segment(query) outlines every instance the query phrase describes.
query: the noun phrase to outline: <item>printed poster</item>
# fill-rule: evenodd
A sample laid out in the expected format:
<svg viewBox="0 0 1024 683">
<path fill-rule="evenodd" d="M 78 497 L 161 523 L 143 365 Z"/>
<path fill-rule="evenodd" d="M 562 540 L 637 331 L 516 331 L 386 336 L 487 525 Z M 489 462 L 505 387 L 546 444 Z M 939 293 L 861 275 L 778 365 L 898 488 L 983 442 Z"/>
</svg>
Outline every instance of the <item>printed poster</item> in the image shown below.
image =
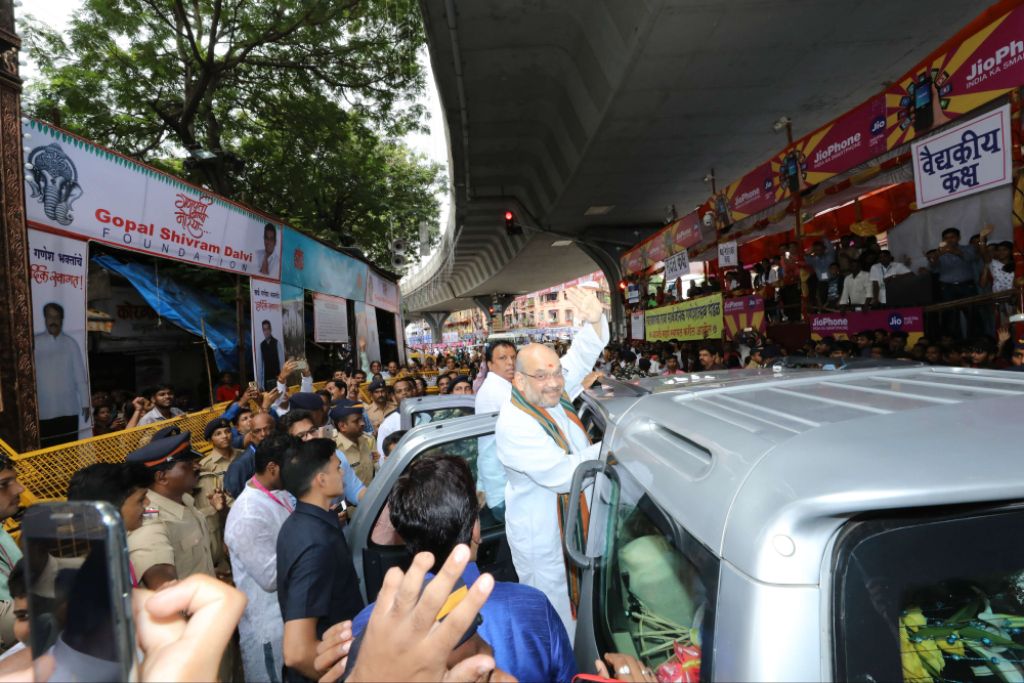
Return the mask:
<svg viewBox="0 0 1024 683">
<path fill-rule="evenodd" d="M 282 314 L 281 288 L 279 283 L 252 278 L 250 284 L 251 316 L 255 378 L 262 389 L 272 388 L 282 368 L 285 358 L 284 328 Z"/>
<path fill-rule="evenodd" d="M 347 300 L 339 297 L 313 292 L 312 296 L 313 302 L 314 340 L 319 343 L 339 343 L 350 344 L 350 339 L 347 312 Z"/>
<path fill-rule="evenodd" d="M 682 276 L 690 273 L 690 267 L 688 255 L 688 251 L 684 249 L 678 253 L 671 256 L 665 262 L 665 282 L 670 283 L 672 286 L 678 278 Z"/>
<path fill-rule="evenodd" d="M 301 288 L 282 283 L 281 288 L 281 309 L 284 349 L 285 357 L 289 359 L 302 359 L 306 358 L 305 338 L 304 299 L 305 291 Z"/>
<path fill-rule="evenodd" d="M 962 124 L 954 126 L 930 137 L 917 140 L 911 144 L 917 208 L 920 209 L 1011 183 L 1012 177 L 1012 146 L 1010 129 L 1011 121 L 1010 105 L 1008 104 Z"/>
<path fill-rule="evenodd" d="M 720 339 L 723 328 L 723 300 L 721 292 L 707 296 L 701 297 L 646 311 L 645 317 L 646 340 L 652 341 Z"/>
<path fill-rule="evenodd" d="M 637 340 L 644 339 L 644 325 L 645 319 L 644 312 L 634 312 L 630 314 L 630 329 L 631 331 L 630 338 Z"/>
<path fill-rule="evenodd" d="M 368 361 L 381 360 L 380 342 L 376 316 L 376 309 L 358 300 L 355 305 L 357 348 L 364 342 Z M 364 368 L 368 373 L 370 368 Z"/>
<path fill-rule="evenodd" d="M 738 266 L 738 248 L 736 240 L 727 242 L 720 242 L 718 246 L 718 259 L 720 268 L 730 267 L 734 267 Z"/>
<path fill-rule="evenodd" d="M 237 204 L 34 119 L 24 119 L 23 130 L 26 134 L 25 173 L 26 218 L 30 223 L 46 226 L 113 246 L 236 273 L 279 279 L 281 262 L 281 226 Z"/>
<path fill-rule="evenodd" d="M 39 413 L 41 445 L 47 447 L 92 436 L 92 407 L 88 367 L 86 324 L 86 287 L 88 268 L 88 243 L 29 228 L 29 261 L 33 313 L 34 355 Z"/>
<path fill-rule="evenodd" d="M 366 304 L 396 314 L 399 310 L 399 289 L 397 284 L 377 275 L 373 271 L 368 269 L 367 273 Z"/>
</svg>

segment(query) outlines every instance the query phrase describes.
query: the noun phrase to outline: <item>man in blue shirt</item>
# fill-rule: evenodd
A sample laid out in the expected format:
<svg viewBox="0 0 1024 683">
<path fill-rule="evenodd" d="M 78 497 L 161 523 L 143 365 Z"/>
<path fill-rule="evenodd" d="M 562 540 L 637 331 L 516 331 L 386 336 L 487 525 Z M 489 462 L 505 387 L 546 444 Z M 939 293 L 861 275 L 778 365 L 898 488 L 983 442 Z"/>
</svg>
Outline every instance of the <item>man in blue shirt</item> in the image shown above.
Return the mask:
<svg viewBox="0 0 1024 683">
<path fill-rule="evenodd" d="M 474 559 L 480 542 L 480 527 L 475 483 L 466 461 L 456 456 L 425 457 L 413 463 L 399 479 L 388 499 L 391 521 L 412 554 L 428 551 L 437 559 L 433 572 L 437 571 L 458 543 L 469 544 Z M 477 633 L 492 647 L 497 667 L 523 681 L 571 681 L 577 672 L 573 650 L 562 621 L 544 594 L 533 587 L 509 582 L 496 582 L 493 592 L 479 613 L 483 619 Z M 371 604 L 353 620 L 352 633 L 356 638 L 366 628 L 372 609 Z M 469 562 L 461 578 L 470 586 L 481 574 L 475 562 Z"/>
<path fill-rule="evenodd" d="M 278 601 L 284 624 L 282 649 L 285 683 L 320 679 L 322 673 L 315 668 L 316 647 L 330 625 L 353 617 L 364 606 L 351 556 L 337 513 L 330 509 L 331 500 L 344 494 L 343 463 L 336 458 L 334 444 L 330 439 L 312 438 L 285 452 L 281 478 L 285 487 L 297 500 L 294 511 L 283 523 L 277 537 L 276 556 Z"/>
<path fill-rule="evenodd" d="M 976 270 L 981 261 L 978 251 L 973 245 L 960 245 L 961 233 L 956 227 L 950 227 L 942 231 L 942 243 L 938 251 L 938 258 L 930 263 L 930 270 L 938 276 L 941 301 L 946 302 L 977 295 L 979 291 Z M 942 316 L 943 331 L 956 339 L 968 338 L 976 335 L 978 330 L 977 310 L 972 307 L 966 309 L 966 328 L 962 327 L 961 311 L 953 309 L 943 311 Z"/>
</svg>

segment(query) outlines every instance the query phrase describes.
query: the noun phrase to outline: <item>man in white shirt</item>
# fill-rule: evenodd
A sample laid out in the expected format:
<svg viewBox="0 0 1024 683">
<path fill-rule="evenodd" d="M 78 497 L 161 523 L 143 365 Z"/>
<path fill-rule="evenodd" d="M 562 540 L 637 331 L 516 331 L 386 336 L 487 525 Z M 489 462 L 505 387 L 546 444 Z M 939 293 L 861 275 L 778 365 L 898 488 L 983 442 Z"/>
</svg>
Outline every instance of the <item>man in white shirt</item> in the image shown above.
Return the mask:
<svg viewBox="0 0 1024 683">
<path fill-rule="evenodd" d="M 378 429 L 376 445 L 376 449 L 380 457 L 379 464 L 383 463 L 386 457 L 383 447 L 384 440 L 392 433 L 401 429 L 401 404 L 403 400 L 415 396 L 416 389 L 414 380 L 410 377 L 403 377 L 396 380 L 392 386 L 393 395 L 398 408 L 384 418 Z"/>
<path fill-rule="evenodd" d="M 485 357 L 489 368 L 488 374 L 475 396 L 475 414 L 482 414 L 500 411 L 509 400 L 512 390 L 512 382 L 515 372 L 516 347 L 511 341 L 499 340 L 488 346 Z M 478 438 L 478 449 L 477 468 L 478 474 L 477 489 L 484 492 L 487 506 L 499 521 L 503 521 L 505 514 L 505 490 L 507 479 L 504 468 L 497 458 L 495 435 Z"/>
<path fill-rule="evenodd" d="M 255 450 L 256 471 L 230 509 L 225 526 L 224 539 L 229 551 L 234 583 L 249 599 L 238 627 L 241 645 L 243 670 L 247 681 L 280 681 L 282 662 L 283 621 L 277 598 L 276 543 L 279 530 L 294 508 L 295 502 L 292 496 L 281 488 L 280 469 L 284 454 L 294 441 L 292 437 L 280 434 L 266 437 Z"/>
<path fill-rule="evenodd" d="M 541 344 L 530 344 L 517 353 L 512 398 L 502 406 L 496 426 L 497 457 L 506 470 L 506 533 L 515 567 L 521 583 L 534 586 L 547 595 L 566 627 L 571 639 L 576 627 L 569 598 L 558 514 L 558 495 L 568 493 L 575 468 L 580 462 L 599 457 L 601 445 L 591 443 L 568 398 L 579 393 L 581 384 L 609 340 L 608 324 L 599 301 L 592 290 L 577 288 L 567 291 L 567 298 L 588 324 L 579 330 L 567 354 L 560 359 L 553 350 Z"/>
<path fill-rule="evenodd" d="M 267 223 L 264 228 L 263 239 L 264 249 L 256 251 L 255 262 L 257 269 L 260 274 L 273 277 L 277 276 L 278 272 L 279 255 L 277 249 L 277 230 L 273 224 Z"/>
<path fill-rule="evenodd" d="M 869 272 L 861 270 L 860 262 L 855 259 L 851 261 L 851 272 L 844 280 L 843 288 L 839 303 L 841 308 L 870 306 L 873 300 L 872 285 Z"/>
<path fill-rule="evenodd" d="M 886 290 L 886 280 L 892 277 L 911 273 L 910 269 L 904 264 L 894 260 L 890 251 L 884 250 L 879 253 L 879 262 L 871 266 L 870 279 L 872 286 L 873 299 L 883 305 L 887 303 Z"/>
<path fill-rule="evenodd" d="M 157 385 L 151 397 L 154 407 L 139 420 L 139 426 L 147 425 L 160 421 L 183 415 L 184 411 L 173 406 L 175 395 L 173 386 L 166 383 L 162 383 Z"/>
<path fill-rule="evenodd" d="M 75 339 L 63 333 L 64 309 L 59 303 L 51 302 L 44 305 L 43 310 L 46 332 L 34 336 L 34 355 L 36 374 L 41 446 L 46 447 L 77 440 L 79 431 L 79 417 L 87 423 L 91 415 L 91 401 L 87 376 L 81 348 Z"/>
</svg>

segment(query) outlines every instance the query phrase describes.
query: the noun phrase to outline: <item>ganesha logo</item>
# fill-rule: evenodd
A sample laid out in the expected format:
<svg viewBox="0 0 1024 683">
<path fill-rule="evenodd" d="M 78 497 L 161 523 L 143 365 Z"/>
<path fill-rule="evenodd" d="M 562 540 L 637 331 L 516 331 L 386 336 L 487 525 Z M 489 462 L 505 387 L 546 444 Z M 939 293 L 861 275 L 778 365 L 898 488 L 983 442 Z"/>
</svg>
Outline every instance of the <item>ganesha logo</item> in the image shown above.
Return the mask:
<svg viewBox="0 0 1024 683">
<path fill-rule="evenodd" d="M 74 202 L 83 195 L 83 191 L 78 181 L 77 169 L 72 161 L 65 153 L 58 143 L 33 148 L 29 153 L 25 169 L 30 173 L 25 177 L 32 194 L 30 198 L 42 203 L 46 217 L 64 226 L 70 225 L 73 219 L 71 209 Z"/>
</svg>

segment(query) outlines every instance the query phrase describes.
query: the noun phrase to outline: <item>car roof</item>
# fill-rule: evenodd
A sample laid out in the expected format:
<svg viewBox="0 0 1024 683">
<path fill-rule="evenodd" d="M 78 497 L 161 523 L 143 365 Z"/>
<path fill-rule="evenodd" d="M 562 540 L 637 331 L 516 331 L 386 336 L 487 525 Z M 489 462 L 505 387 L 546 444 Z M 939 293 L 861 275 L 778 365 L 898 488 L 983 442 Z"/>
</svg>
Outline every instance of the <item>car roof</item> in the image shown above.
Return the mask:
<svg viewBox="0 0 1024 683">
<path fill-rule="evenodd" d="M 707 374 L 668 385 L 658 380 L 633 383 L 639 389 L 653 389 L 651 394 L 629 397 L 622 390 L 590 393 L 607 416 L 606 449 L 639 480 L 658 504 L 715 553 L 755 579 L 774 583 L 817 584 L 825 546 L 841 525 L 851 516 L 871 511 L 1024 499 L 1024 472 L 1016 446 L 1024 403 L 1024 373 L 923 366 L 841 371 L 731 371 Z"/>
</svg>

